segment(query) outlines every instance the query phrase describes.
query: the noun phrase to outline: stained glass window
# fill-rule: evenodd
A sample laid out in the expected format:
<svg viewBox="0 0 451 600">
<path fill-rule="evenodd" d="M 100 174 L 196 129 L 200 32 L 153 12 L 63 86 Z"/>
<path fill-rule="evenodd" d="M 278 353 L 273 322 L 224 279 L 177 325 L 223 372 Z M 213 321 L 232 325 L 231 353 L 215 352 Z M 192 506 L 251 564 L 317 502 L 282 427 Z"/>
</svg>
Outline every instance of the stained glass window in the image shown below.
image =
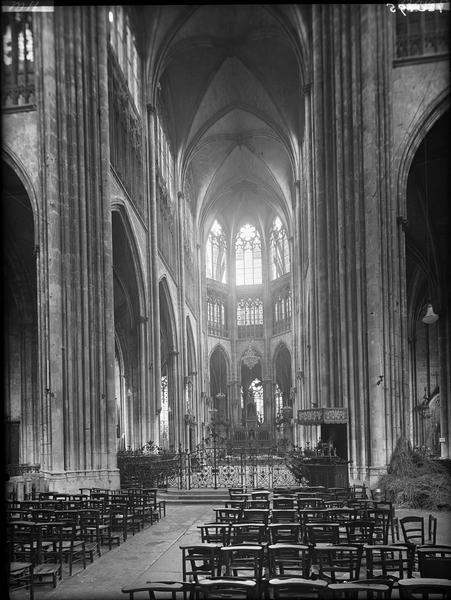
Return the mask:
<svg viewBox="0 0 451 600">
<path fill-rule="evenodd" d="M 262 283 L 262 255 L 261 238 L 257 229 L 249 223 L 241 227 L 236 239 L 235 245 L 236 257 L 236 285 L 254 285 Z"/>
</svg>

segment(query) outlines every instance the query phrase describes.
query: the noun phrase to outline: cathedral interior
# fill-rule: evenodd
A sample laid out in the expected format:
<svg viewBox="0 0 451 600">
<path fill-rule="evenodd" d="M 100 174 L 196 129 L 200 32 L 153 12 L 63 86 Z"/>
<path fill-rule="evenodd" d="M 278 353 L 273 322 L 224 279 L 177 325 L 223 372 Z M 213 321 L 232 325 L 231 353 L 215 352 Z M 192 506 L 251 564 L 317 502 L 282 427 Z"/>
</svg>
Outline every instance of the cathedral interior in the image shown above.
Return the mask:
<svg viewBox="0 0 451 600">
<path fill-rule="evenodd" d="M 401 436 L 435 458 L 450 459 L 451 412 L 450 231 L 450 162 L 449 10 L 405 11 L 391 4 L 303 4 L 232 5 L 54 6 L 37 10 L 2 9 L 2 147 L 4 451 L 10 483 L 24 481 L 31 469 L 50 489 L 73 492 L 88 486 L 119 488 L 118 454 L 151 446 L 160 453 L 193 452 L 212 441 L 229 454 L 249 448 L 262 455 L 331 442 L 337 455 L 347 461 L 350 481 L 372 485 L 384 471 Z"/>
</svg>

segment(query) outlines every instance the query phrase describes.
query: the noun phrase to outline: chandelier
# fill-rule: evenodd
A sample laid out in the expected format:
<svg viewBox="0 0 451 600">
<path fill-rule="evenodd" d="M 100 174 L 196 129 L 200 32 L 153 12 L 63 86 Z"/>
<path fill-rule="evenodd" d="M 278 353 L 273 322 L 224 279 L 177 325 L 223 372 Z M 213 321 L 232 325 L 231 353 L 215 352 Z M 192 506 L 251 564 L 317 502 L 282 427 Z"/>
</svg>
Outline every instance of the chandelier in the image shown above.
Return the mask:
<svg viewBox="0 0 451 600">
<path fill-rule="evenodd" d="M 244 363 L 250 370 L 253 369 L 260 359 L 260 357 L 252 346 L 252 342 L 251 342 L 248 347 L 245 351 L 242 356 L 242 363 Z"/>
</svg>

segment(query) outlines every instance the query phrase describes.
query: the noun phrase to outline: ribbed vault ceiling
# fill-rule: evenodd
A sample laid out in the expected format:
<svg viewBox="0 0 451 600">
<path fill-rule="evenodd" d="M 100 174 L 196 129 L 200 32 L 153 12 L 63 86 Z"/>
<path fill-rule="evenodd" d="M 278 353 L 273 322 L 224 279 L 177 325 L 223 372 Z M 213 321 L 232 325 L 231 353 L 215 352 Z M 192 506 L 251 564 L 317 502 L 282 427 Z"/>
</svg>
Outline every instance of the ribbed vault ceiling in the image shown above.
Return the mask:
<svg viewBox="0 0 451 600">
<path fill-rule="evenodd" d="M 290 215 L 294 176 L 302 133 L 302 86 L 299 62 L 286 29 L 282 26 L 276 10 L 269 5 L 204 5 L 195 7 L 168 7 L 169 13 L 161 6 L 160 25 L 166 24 L 166 31 L 158 30 L 160 38 L 159 46 L 158 87 L 168 115 L 168 132 L 176 155 L 179 172 L 183 177 L 191 169 L 196 215 L 202 222 L 206 214 L 222 213 L 228 221 L 250 202 L 261 215 L 270 209 Z"/>
</svg>

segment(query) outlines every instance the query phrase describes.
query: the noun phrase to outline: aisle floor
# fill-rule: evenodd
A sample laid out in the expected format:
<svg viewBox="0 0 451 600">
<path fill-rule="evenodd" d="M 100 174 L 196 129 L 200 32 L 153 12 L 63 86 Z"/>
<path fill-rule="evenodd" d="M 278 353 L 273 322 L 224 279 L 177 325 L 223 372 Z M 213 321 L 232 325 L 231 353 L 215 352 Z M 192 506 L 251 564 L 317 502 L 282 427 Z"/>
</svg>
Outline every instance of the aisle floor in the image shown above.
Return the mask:
<svg viewBox="0 0 451 600">
<path fill-rule="evenodd" d="M 104 548 L 101 557 L 96 557 L 93 563 L 89 563 L 84 571 L 78 564 L 74 566 L 74 574 L 69 578 L 66 565 L 63 574 L 63 579 L 54 589 L 49 585 L 35 587 L 35 600 L 128 600 L 128 595 L 121 592 L 121 587 L 134 583 L 143 583 L 150 580 L 181 580 L 181 557 L 180 544 L 200 543 L 200 536 L 197 526 L 214 519 L 213 505 L 174 505 L 168 504 L 166 516 L 157 523 L 128 538 L 126 542 L 110 550 Z M 438 517 L 437 544 L 451 544 L 451 512 L 432 513 Z M 400 517 L 410 514 L 423 514 L 427 516 L 430 512 L 404 509 L 396 509 L 396 515 Z M 27 591 L 21 590 L 10 594 L 11 600 L 26 600 L 29 596 Z M 137 599 L 146 597 L 137 595 Z"/>
</svg>

